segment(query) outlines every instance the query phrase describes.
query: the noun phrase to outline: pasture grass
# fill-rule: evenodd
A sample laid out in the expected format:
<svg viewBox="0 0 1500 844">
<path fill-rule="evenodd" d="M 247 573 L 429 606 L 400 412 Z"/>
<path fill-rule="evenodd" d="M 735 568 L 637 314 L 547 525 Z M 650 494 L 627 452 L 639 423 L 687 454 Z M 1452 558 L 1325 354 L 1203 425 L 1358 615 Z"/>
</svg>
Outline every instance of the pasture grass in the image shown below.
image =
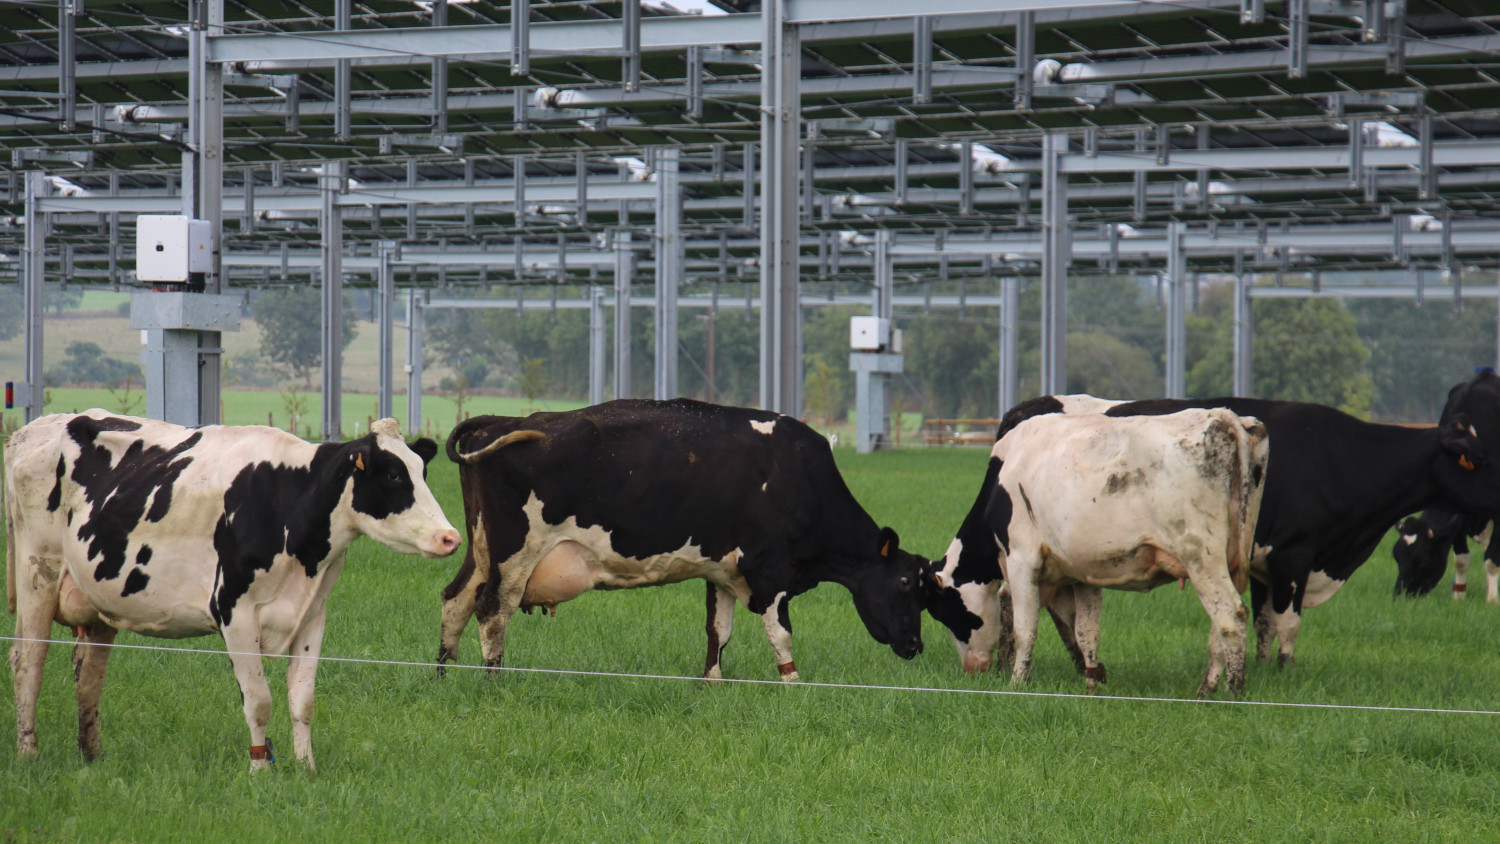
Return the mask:
<svg viewBox="0 0 1500 844">
<path fill-rule="evenodd" d="M 453 669 L 440 681 L 428 667 L 323 662 L 313 740 L 320 771 L 311 775 L 292 762 L 282 662 L 267 661 L 278 706 L 270 731 L 282 760 L 270 773 L 250 777 L 237 687 L 218 639 L 171 643 L 122 634 L 121 642 L 190 646 L 208 653 L 116 652 L 102 708 L 105 755 L 90 765 L 77 754 L 68 647 L 53 646 L 39 709 L 40 760 L 18 761 L 11 740 L 0 741 L 0 837 L 18 841 L 137 840 L 860 841 L 1480 841 L 1500 837 L 1500 716 L 1123 700 L 1190 697 L 1206 664 L 1207 617 L 1194 596 L 1169 586 L 1148 594 L 1107 593 L 1102 646 L 1111 681 L 1094 697 L 1036 697 L 521 673 Z M 1495 710 L 1497 607 L 1439 596 L 1392 602 L 1393 569 L 1387 544 L 1329 604 L 1307 613 L 1295 668 L 1251 665 L 1245 698 L 1250 701 Z M 584 595 L 551 617 L 518 615 L 507 644 L 507 666 L 693 676 L 703 665 L 703 585 L 691 582 L 655 589 Z M 330 602 L 325 655 L 426 662 L 436 653 L 438 594 L 459 563 L 403 557 L 360 539 Z M 792 603 L 796 659 L 804 681 L 950 690 L 1009 691 L 1007 677 L 962 675 L 945 629 L 926 621 L 926 653 L 904 663 L 865 634 L 845 590 L 826 584 Z M 841 449 L 837 457 L 851 488 L 879 522 L 897 527 L 907 548 L 931 556 L 941 554 L 980 484 L 983 450 L 915 450 L 860 456 Z M 724 666 L 731 678 L 773 680 L 777 671 L 757 618 L 740 609 Z M 1045 621 L 1029 691 L 1079 695 L 1083 684 Z M 454 467 L 441 456 L 430 471 L 433 488 L 456 523 L 462 511 Z M 479 648 L 471 625 L 459 659 L 477 664 Z M 0 700 L 9 711 L 13 691 L 0 682 Z"/>
</svg>

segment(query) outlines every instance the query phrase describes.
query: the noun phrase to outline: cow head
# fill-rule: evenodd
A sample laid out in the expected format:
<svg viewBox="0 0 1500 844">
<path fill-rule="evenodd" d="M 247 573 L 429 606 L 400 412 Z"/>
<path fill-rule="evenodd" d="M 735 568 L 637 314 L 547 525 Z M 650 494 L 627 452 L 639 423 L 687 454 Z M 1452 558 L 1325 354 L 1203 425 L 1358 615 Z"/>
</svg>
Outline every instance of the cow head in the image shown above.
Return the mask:
<svg viewBox="0 0 1500 844">
<path fill-rule="evenodd" d="M 1424 517 L 1412 517 L 1404 520 L 1397 526 L 1398 536 L 1392 553 L 1398 566 L 1398 575 L 1394 590 L 1394 597 L 1419 597 L 1431 591 L 1441 579 L 1447 568 L 1448 553 L 1453 544 L 1453 534 L 1446 532 L 1440 532 Z"/>
<path fill-rule="evenodd" d="M 927 579 L 927 604 L 929 614 L 949 629 L 965 671 L 971 673 L 982 673 L 991 667 L 1002 636 L 1009 632 L 1008 623 L 1001 618 L 1003 581 L 997 576 L 993 579 L 975 580 L 955 577 L 954 557 L 959 552 L 950 546 L 947 557 L 931 565 Z"/>
<path fill-rule="evenodd" d="M 1439 433 L 1440 448 L 1434 460 L 1433 475 L 1439 493 L 1453 510 L 1481 515 L 1491 518 L 1500 517 L 1500 467 L 1492 462 L 1485 443 L 1481 439 L 1465 413 L 1460 412 L 1441 423 Z"/>
<path fill-rule="evenodd" d="M 858 614 L 873 638 L 880 643 L 889 645 L 895 653 L 905 659 L 910 659 L 923 650 L 920 632 L 924 595 L 924 576 L 928 561 L 899 548 L 899 536 L 889 527 L 880 529 L 875 549 L 875 564 L 864 567 L 850 587 Z"/>
<path fill-rule="evenodd" d="M 347 495 L 355 530 L 401 553 L 418 553 L 428 557 L 442 557 L 453 553 L 460 543 L 460 536 L 445 516 L 425 481 L 426 465 L 437 453 L 436 443 L 424 438 L 409 445 L 402 440 L 396 419 L 383 419 L 373 424 L 369 436 L 344 444 L 338 456 L 351 481 Z"/>
</svg>

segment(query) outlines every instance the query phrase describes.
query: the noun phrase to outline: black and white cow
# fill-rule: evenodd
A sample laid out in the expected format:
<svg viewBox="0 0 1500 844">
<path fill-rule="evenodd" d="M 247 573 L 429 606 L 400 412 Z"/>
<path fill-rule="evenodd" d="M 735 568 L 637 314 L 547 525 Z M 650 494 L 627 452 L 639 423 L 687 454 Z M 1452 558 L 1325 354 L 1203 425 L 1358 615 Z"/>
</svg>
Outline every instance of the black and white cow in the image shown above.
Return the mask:
<svg viewBox="0 0 1500 844">
<path fill-rule="evenodd" d="M 1190 580 L 1212 621 L 1209 639 L 1210 662 L 1199 694 L 1214 691 L 1223 677 L 1235 692 L 1243 688 L 1246 613 L 1238 595 L 1245 586 L 1266 461 L 1266 431 L 1259 422 L 1218 409 L 1185 411 L 1162 417 L 1113 418 L 1101 415 L 1044 415 L 1022 422 L 1000 439 L 992 449 L 985 485 L 972 512 L 979 511 L 1013 605 L 1014 681 L 1027 681 L 1040 607 L 1057 605 L 1076 644 L 1089 689 L 1104 677 L 1097 659 L 1102 588 L 1145 591 L 1173 580 Z M 956 591 L 960 601 L 933 605 L 929 611 L 952 629 L 966 671 L 983 671 L 1004 634 L 999 579 L 959 585 L 962 548 L 950 546 L 948 556 L 934 567 L 937 592 Z"/>
<path fill-rule="evenodd" d="M 362 534 L 400 552 L 436 557 L 451 555 L 461 541 L 424 482 L 425 464 L 437 452 L 434 442 L 422 439 L 408 448 L 393 418 L 376 422 L 367 436 L 351 442 L 314 445 L 273 428 L 216 426 L 193 429 L 95 410 L 43 417 L 15 432 L 5 444 L 8 598 L 19 640 L 11 650 L 20 756 L 36 755 L 35 715 L 49 634 L 54 621 L 72 627 L 79 642 L 74 651 L 81 750 L 90 759 L 100 752 L 98 709 L 109 650 L 118 629 L 171 639 L 221 633 L 233 664 L 251 737 L 251 771 L 274 762 L 265 730 L 273 707 L 260 655 L 291 653 L 287 683 L 296 759 L 314 768 L 310 739 L 316 669 L 324 631 L 326 599 L 343 567 L 347 547 Z"/>
<path fill-rule="evenodd" d="M 1446 571 L 1450 550 L 1454 559 L 1453 599 L 1460 600 L 1466 598 L 1466 581 L 1471 562 L 1470 544 L 1482 549 L 1487 582 L 1486 599 L 1487 603 L 1500 603 L 1500 566 L 1495 563 L 1498 549 L 1492 544 L 1493 522 L 1480 517 L 1455 514 L 1430 508 L 1418 516 L 1405 519 L 1397 526 L 1398 536 L 1392 552 L 1399 569 L 1394 591 L 1395 596 L 1421 597 L 1437 586 Z"/>
<path fill-rule="evenodd" d="M 1372 553 L 1391 526 L 1404 515 L 1432 506 L 1484 515 L 1500 512 L 1500 466 L 1492 462 L 1486 442 L 1470 424 L 1468 410 L 1484 411 L 1489 398 L 1475 397 L 1450 403 L 1449 419 L 1435 428 L 1419 429 L 1363 422 L 1334 409 L 1315 404 L 1232 397 L 1188 400 L 1160 399 L 1117 404 L 1104 410 L 1108 416 L 1162 415 L 1186 409 L 1222 407 L 1242 416 L 1253 416 L 1266 424 L 1271 448 L 1264 496 L 1256 531 L 1251 586 L 1259 658 L 1268 658 L 1272 640 L 1279 640 L 1279 662 L 1292 663 L 1302 610 L 1326 602 Z M 1063 397 L 1045 396 L 1023 402 L 1005 416 L 1014 425 L 1034 416 L 1067 412 Z M 962 606 L 961 595 L 939 593 L 928 598 L 933 606 Z M 969 577 L 983 577 L 975 564 Z"/>
<path fill-rule="evenodd" d="M 824 438 L 797 420 L 769 412 L 678 399 L 670 401 L 622 400 L 564 413 L 538 413 L 525 418 L 477 417 L 460 424 L 449 437 L 448 454 L 460 465 L 470 545 L 462 569 L 444 591 L 439 663 L 455 658 L 461 634 L 472 616 L 478 616 L 485 665 L 501 664 L 508 624 L 516 608 L 552 608 L 592 589 L 626 589 L 700 578 L 708 581 L 705 677 L 721 677 L 721 654 L 730 637 L 735 600 L 761 616 L 783 680 L 798 679 L 791 651 L 790 599 L 828 580 L 846 586 L 869 633 L 905 659 L 919 653 L 924 560 L 899 549 L 895 531 L 878 527 L 847 490 Z"/>
</svg>

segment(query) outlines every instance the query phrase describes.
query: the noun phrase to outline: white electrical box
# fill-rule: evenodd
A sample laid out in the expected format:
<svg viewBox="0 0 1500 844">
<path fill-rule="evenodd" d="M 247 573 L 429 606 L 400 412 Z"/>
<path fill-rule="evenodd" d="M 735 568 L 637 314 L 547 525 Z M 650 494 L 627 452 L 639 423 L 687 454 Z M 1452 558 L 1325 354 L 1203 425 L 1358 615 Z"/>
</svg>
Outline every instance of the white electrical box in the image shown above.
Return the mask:
<svg viewBox="0 0 1500 844">
<path fill-rule="evenodd" d="M 890 325 L 888 319 L 869 316 L 850 317 L 850 342 L 852 350 L 874 352 L 884 350 L 890 343 Z"/>
<path fill-rule="evenodd" d="M 140 215 L 137 219 L 137 279 L 142 282 L 186 283 L 192 273 L 207 273 L 212 267 L 211 229 L 209 221 L 191 219 L 181 215 Z"/>
</svg>

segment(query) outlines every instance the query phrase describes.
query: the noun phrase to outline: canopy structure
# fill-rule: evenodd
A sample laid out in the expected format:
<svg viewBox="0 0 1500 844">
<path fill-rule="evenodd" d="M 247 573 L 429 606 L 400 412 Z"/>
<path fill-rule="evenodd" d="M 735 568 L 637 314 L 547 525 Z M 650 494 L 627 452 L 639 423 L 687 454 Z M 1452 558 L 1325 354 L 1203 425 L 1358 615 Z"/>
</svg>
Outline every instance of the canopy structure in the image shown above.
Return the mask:
<svg viewBox="0 0 1500 844">
<path fill-rule="evenodd" d="M 696 284 L 755 283 L 762 324 L 762 405 L 800 411 L 799 321 L 804 302 L 861 298 L 878 311 L 903 284 L 922 283 L 925 296 L 964 296 L 963 281 L 1026 276 L 1043 286 L 1043 390 L 1063 384 L 1067 269 L 1161 273 L 1176 292 L 1197 272 L 1235 273 L 1243 295 L 1319 295 L 1337 286 L 1341 269 L 1407 269 L 1407 284 L 1341 290 L 1346 295 L 1494 295 L 1494 288 L 1457 285 L 1465 269 L 1500 265 L 1496 191 L 1500 183 L 1500 9 L 1478 0 L 1159 0 L 931 0 L 918 6 L 886 0 L 719 0 L 699 10 L 626 2 L 259 0 L 64 0 L 0 5 L 1 142 L 11 154 L 0 188 L 0 281 L 131 284 L 136 214 L 182 213 L 214 222 L 218 257 L 207 291 L 283 283 L 402 283 L 441 303 L 470 285 L 615 286 L 614 294 L 564 297 L 628 321 L 633 281 L 656 289 L 649 306 L 670 314 Z M 674 394 L 675 320 L 659 320 L 657 394 Z M 1181 391 L 1181 346 L 1168 339 L 1168 393 Z M 1312 281 L 1258 287 L 1256 274 Z M 204 407 L 216 406 L 216 382 L 204 385 Z"/>
</svg>

